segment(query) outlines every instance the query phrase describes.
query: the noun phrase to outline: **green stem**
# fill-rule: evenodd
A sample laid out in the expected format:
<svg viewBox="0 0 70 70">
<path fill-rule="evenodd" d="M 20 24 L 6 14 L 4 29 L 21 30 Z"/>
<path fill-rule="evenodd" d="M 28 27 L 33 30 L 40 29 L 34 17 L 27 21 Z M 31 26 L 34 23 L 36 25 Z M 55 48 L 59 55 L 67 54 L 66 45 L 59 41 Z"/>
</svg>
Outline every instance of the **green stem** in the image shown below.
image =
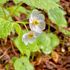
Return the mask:
<svg viewBox="0 0 70 70">
<path fill-rule="evenodd" d="M 28 32 L 28 29 L 26 25 L 24 24 L 25 27 Z"/>
<path fill-rule="evenodd" d="M 33 52 L 32 55 L 32 59 L 31 59 L 33 62 L 35 54 Z"/>
<path fill-rule="evenodd" d="M 48 34 L 50 31 L 50 20 L 48 18 L 47 22 L 48 26 Z"/>
<path fill-rule="evenodd" d="M 22 24 L 23 24 L 26 30 L 29 31 L 26 25 L 27 24 L 25 24 L 22 22 L 16 22 Z M 26 23 L 26 22 L 25 21 L 25 23 Z"/>
<path fill-rule="evenodd" d="M 50 24 L 48 22 L 48 33 L 50 33 Z"/>
</svg>

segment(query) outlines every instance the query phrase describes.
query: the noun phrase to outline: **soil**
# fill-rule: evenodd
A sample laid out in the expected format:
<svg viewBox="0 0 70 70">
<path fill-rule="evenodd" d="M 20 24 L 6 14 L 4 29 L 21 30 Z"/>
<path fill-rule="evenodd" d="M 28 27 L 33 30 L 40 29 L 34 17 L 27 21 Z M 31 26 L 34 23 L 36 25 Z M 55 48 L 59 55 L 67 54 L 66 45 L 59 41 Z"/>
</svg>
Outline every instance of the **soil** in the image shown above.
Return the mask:
<svg viewBox="0 0 70 70">
<path fill-rule="evenodd" d="M 63 34 L 59 32 L 59 33 L 56 34 L 59 36 L 59 37 L 61 41 L 62 42 L 64 43 L 60 43 L 60 45 L 49 55 L 45 55 L 42 53 L 36 52 L 34 58 L 34 60 L 31 60 L 31 63 L 34 65 L 35 69 L 36 70 L 70 70 L 70 37 L 66 36 Z M 20 53 L 16 47 L 14 47 L 14 44 L 11 40 L 13 37 L 17 35 L 18 34 L 13 35 L 12 32 L 10 36 L 8 36 L 8 38 L 6 40 L 0 39 L 0 70 L 5 70 L 7 63 L 9 66 L 9 70 L 14 70 L 11 60 L 12 57 L 14 56 L 19 57 Z M 66 13 L 65 17 L 68 23 L 68 30 L 70 27 L 70 0 L 60 0 L 60 4 L 66 12 Z M 20 18 L 19 18 L 15 16 L 13 16 L 13 18 L 16 22 L 16 20 L 21 20 L 25 18 L 25 15 L 22 14 Z M 12 1 L 13 0 L 10 0 L 7 5 L 10 6 L 14 4 Z M 52 30 L 53 29 L 55 28 L 53 27 L 51 27 L 51 32 Z M 25 4 L 24 6 L 26 6 Z"/>
</svg>

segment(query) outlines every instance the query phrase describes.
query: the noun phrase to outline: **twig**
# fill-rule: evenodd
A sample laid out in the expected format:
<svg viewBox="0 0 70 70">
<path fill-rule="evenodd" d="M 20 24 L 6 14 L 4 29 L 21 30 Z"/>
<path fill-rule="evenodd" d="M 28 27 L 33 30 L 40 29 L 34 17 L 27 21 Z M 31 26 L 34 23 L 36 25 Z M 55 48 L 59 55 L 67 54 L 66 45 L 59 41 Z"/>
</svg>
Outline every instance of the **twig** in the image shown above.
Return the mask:
<svg viewBox="0 0 70 70">
<path fill-rule="evenodd" d="M 3 56 L 4 58 L 4 56 L 10 48 L 10 47 L 7 49 L 6 50 L 3 54 L 4 55 L 0 56 L 0 60 Z"/>
</svg>

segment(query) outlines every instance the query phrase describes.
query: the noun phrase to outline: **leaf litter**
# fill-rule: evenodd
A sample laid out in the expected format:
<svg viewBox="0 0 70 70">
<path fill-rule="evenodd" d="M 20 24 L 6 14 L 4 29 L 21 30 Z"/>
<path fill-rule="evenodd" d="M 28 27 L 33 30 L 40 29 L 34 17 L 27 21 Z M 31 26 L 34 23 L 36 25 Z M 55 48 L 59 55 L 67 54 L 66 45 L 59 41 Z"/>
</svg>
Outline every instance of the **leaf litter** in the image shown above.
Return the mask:
<svg viewBox="0 0 70 70">
<path fill-rule="evenodd" d="M 58 46 L 60 47 L 58 47 L 53 51 L 51 55 L 45 55 L 39 52 L 35 52 L 34 54 L 35 54 L 33 58 L 35 59 L 31 60 L 30 60 L 33 65 L 34 65 L 35 69 L 36 70 L 70 70 L 70 37 L 65 36 L 65 35 L 60 32 L 57 33 L 58 32 L 56 32 L 60 39 L 61 41 L 60 45 Z M 6 40 L 0 39 L 0 70 L 6 70 L 7 69 L 7 65 L 6 67 L 7 63 L 9 66 L 9 70 L 14 70 L 11 60 L 12 57 L 14 56 L 19 57 L 20 52 L 19 52 L 17 48 L 14 47 L 14 42 L 13 44 L 11 40 L 13 36 L 17 36 L 17 34 L 13 35 L 12 33 Z M 66 12 L 67 13 L 66 16 L 65 16 L 68 22 L 68 29 L 70 26 L 70 1 L 68 0 L 60 0 L 61 6 L 63 6 L 63 8 Z M 14 19 L 17 21 L 21 21 L 21 17 L 17 17 L 14 16 Z M 13 5 L 13 4 L 12 0 L 10 1 L 9 1 L 7 5 Z M 54 32 L 55 30 L 55 28 L 51 25 L 50 29 Z M 25 14 L 23 17 L 22 15 L 22 18 L 24 18 Z M 24 28 L 22 25 L 20 26 L 23 28 Z M 47 29 L 47 26 L 46 27 Z"/>
</svg>

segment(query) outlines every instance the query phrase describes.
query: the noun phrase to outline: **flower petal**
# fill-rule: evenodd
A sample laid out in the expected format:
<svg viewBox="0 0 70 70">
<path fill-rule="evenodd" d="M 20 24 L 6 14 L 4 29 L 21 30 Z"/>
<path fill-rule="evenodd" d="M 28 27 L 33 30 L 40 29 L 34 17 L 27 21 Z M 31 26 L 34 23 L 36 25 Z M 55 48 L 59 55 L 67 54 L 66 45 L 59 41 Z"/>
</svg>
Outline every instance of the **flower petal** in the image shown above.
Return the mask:
<svg viewBox="0 0 70 70">
<path fill-rule="evenodd" d="M 35 18 L 39 20 L 45 20 L 45 18 L 43 14 L 41 14 L 41 11 L 39 11 L 35 9 L 35 11 L 34 9 L 31 15 L 30 14 L 30 19 L 33 19 L 31 18 L 35 19 Z"/>
<path fill-rule="evenodd" d="M 33 43 L 34 42 L 36 38 L 39 34 L 36 33 L 32 31 L 29 32 L 23 35 L 22 40 L 27 46 L 28 44 L 29 43 Z M 29 39 L 28 35 L 31 33 L 33 33 L 32 39 L 31 36 Z"/>
<path fill-rule="evenodd" d="M 27 33 L 23 35 L 22 40 L 27 46 L 28 44 L 28 40 Z"/>
<path fill-rule="evenodd" d="M 41 13 L 41 12 L 35 9 L 32 11 L 31 17 L 32 16 L 36 16 Z"/>
<path fill-rule="evenodd" d="M 43 14 L 39 14 L 35 17 L 39 20 L 45 20 L 45 18 Z"/>
<path fill-rule="evenodd" d="M 40 33 L 42 33 L 42 30 L 37 26 L 30 24 L 30 29 L 35 32 Z"/>
<path fill-rule="evenodd" d="M 46 25 L 45 22 L 46 21 L 40 21 L 40 22 L 39 26 L 41 30 L 44 30 Z"/>
</svg>

